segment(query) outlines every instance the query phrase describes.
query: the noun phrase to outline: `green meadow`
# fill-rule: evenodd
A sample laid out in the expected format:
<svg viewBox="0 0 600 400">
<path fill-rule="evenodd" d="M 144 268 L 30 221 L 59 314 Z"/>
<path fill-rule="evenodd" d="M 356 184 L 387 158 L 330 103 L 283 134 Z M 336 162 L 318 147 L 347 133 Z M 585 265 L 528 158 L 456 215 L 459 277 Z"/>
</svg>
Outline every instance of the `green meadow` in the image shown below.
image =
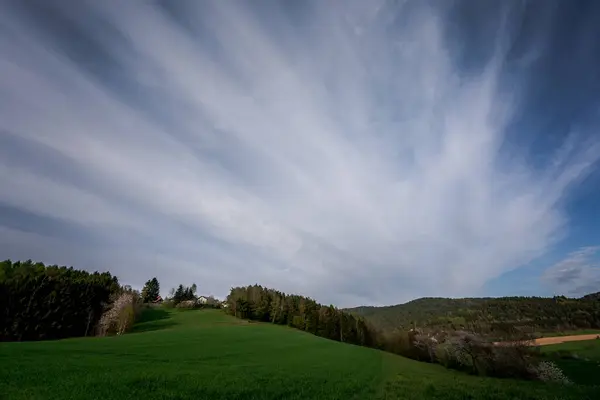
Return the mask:
<svg viewBox="0 0 600 400">
<path fill-rule="evenodd" d="M 600 385 L 600 339 L 586 341 L 575 341 L 562 343 L 553 345 L 541 346 L 542 353 L 549 359 L 555 362 L 573 382 L 583 385 Z"/>
<path fill-rule="evenodd" d="M 568 386 L 535 382 L 477 377 L 371 349 L 335 342 L 285 327 L 244 321 L 228 316 L 217 310 L 176 311 L 160 309 L 146 310 L 132 333 L 114 337 L 69 339 L 57 341 L 0 343 L 0 396 L 1 400 L 98 399 L 108 400 L 131 399 L 312 399 L 483 399 L 600 399 L 600 387 L 587 383 Z M 589 347 L 598 358 L 599 346 Z"/>
</svg>

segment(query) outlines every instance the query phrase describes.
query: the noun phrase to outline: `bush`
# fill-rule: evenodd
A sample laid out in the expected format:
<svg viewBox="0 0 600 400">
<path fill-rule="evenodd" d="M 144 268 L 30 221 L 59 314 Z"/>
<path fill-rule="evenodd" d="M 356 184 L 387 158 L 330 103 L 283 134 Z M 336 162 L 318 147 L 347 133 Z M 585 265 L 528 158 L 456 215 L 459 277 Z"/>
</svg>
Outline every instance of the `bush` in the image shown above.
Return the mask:
<svg viewBox="0 0 600 400">
<path fill-rule="evenodd" d="M 105 313 L 101 317 L 99 325 L 99 335 L 104 336 L 114 334 L 119 335 L 130 331 L 133 326 L 138 310 L 138 300 L 134 294 L 129 292 L 122 292 L 116 299 Z"/>
<path fill-rule="evenodd" d="M 415 352 L 418 360 L 423 361 L 434 363 L 438 361 L 437 349 L 439 345 L 438 339 L 430 335 L 420 333 L 413 336 L 412 343 Z"/>
<path fill-rule="evenodd" d="M 192 309 L 199 308 L 200 306 L 197 302 L 196 300 L 185 300 L 176 304 L 175 307 L 181 309 Z"/>
<path fill-rule="evenodd" d="M 479 335 L 470 332 L 458 331 L 447 333 L 426 333 L 412 331 L 408 333 L 408 341 L 398 341 L 396 346 L 386 349 L 416 360 L 442 364 L 447 368 L 462 370 L 476 375 L 485 376 L 506 377 L 532 379 L 537 379 L 537 373 L 534 368 L 536 361 L 536 349 L 530 346 L 527 340 L 518 340 L 500 346 L 496 346 Z"/>
<path fill-rule="evenodd" d="M 548 361 L 542 361 L 534 367 L 533 367 L 531 371 L 539 380 L 547 382 L 555 382 L 565 384 L 571 384 L 572 382 L 565 376 L 563 372 L 555 363 Z"/>
<path fill-rule="evenodd" d="M 536 349 L 529 346 L 518 344 L 506 346 L 493 346 L 493 357 L 491 365 L 493 376 L 515 378 L 536 379 L 536 375 L 531 373 L 531 366 L 537 361 Z"/>
<path fill-rule="evenodd" d="M 412 359 L 439 364 L 447 368 L 461 370 L 475 375 L 548 381 L 566 383 L 570 383 L 560 369 L 552 363 L 546 362 L 539 362 L 539 348 L 532 346 L 532 340 L 528 335 L 518 332 L 508 332 L 502 337 L 503 341 L 497 345 L 489 341 L 482 335 L 464 331 L 444 332 L 424 332 L 412 330 L 404 333 L 378 332 L 381 343 L 380 348 Z M 568 357 L 566 352 L 563 356 Z"/>
<path fill-rule="evenodd" d="M 466 370 L 465 365 L 456 355 L 454 346 L 450 343 L 445 342 L 438 345 L 435 352 L 437 363 L 449 369 Z"/>
<path fill-rule="evenodd" d="M 171 309 L 176 307 L 176 304 L 174 300 L 170 299 L 165 299 L 161 304 L 160 306 L 164 308 Z"/>
</svg>

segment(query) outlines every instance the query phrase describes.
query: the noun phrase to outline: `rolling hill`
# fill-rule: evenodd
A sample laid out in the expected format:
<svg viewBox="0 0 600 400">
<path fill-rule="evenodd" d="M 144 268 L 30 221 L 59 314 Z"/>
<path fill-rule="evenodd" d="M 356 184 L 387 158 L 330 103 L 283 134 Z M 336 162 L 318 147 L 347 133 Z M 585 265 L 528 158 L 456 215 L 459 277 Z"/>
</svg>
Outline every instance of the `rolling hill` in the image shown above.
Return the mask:
<svg viewBox="0 0 600 400">
<path fill-rule="evenodd" d="M 584 300 L 591 300 L 600 301 L 600 292 L 595 292 L 597 293 L 591 293 L 586 295 L 581 298 Z"/>
<path fill-rule="evenodd" d="M 448 298 L 422 298 L 398 305 L 381 307 L 361 307 L 344 309 L 352 314 L 364 317 L 376 326 L 383 329 L 398 329 L 405 330 L 413 327 L 428 328 L 462 329 L 474 326 L 493 327 L 494 325 L 508 323 L 512 325 L 527 327 L 537 332 L 554 332 L 564 330 L 600 328 L 600 303 L 596 293 L 577 299 L 560 296 L 552 298 L 534 297 L 469 298 L 454 299 Z"/>
<path fill-rule="evenodd" d="M 100 338 L 80 338 L 51 341 L 0 343 L 0 391 L 2 400 L 123 399 L 398 399 L 589 399 L 595 398 L 600 387 L 585 385 L 565 386 L 535 382 L 477 377 L 375 350 L 336 342 L 286 327 L 240 320 L 216 310 L 186 311 L 154 309 L 145 312 L 131 334 Z"/>
</svg>

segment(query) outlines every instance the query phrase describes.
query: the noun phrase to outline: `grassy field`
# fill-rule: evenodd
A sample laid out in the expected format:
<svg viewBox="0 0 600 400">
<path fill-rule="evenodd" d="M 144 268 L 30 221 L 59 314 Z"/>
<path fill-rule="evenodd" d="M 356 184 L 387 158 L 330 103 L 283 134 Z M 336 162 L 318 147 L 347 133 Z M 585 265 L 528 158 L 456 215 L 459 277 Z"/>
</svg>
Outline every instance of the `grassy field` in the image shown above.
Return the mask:
<svg viewBox="0 0 600 400">
<path fill-rule="evenodd" d="M 564 386 L 533 382 L 480 378 L 445 369 L 440 366 L 421 363 L 378 351 L 334 342 L 284 327 L 241 321 L 225 315 L 218 311 L 169 311 L 157 309 L 148 311 L 133 333 L 117 337 L 72 339 L 50 342 L 0 343 L 0 396 L 1 400 L 78 399 L 118 400 L 123 399 L 321 399 L 482 399 L 599 399 L 600 387 L 587 385 Z"/>
<path fill-rule="evenodd" d="M 553 345 L 544 346 L 540 348 L 544 355 L 558 364 L 568 377 L 573 381 L 579 384 L 588 385 L 598 384 L 600 373 L 600 339 L 585 341 L 569 342 Z"/>
</svg>

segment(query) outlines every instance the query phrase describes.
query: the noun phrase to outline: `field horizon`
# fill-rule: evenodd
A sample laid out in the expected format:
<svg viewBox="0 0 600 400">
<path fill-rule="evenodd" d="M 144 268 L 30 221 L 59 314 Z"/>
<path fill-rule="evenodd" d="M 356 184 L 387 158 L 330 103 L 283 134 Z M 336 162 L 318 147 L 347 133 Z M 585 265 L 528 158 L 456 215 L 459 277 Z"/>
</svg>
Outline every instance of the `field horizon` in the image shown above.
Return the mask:
<svg viewBox="0 0 600 400">
<path fill-rule="evenodd" d="M 446 399 L 593 399 L 600 391 L 599 386 L 585 385 L 565 386 L 540 382 L 478 377 L 376 350 L 332 341 L 287 327 L 246 321 L 229 316 L 218 310 L 194 310 L 182 311 L 157 308 L 145 311 L 131 333 L 119 336 L 97 338 L 80 338 L 34 342 L 0 343 L 0 392 L 6 400 L 97 399 L 266 399 Z"/>
</svg>

